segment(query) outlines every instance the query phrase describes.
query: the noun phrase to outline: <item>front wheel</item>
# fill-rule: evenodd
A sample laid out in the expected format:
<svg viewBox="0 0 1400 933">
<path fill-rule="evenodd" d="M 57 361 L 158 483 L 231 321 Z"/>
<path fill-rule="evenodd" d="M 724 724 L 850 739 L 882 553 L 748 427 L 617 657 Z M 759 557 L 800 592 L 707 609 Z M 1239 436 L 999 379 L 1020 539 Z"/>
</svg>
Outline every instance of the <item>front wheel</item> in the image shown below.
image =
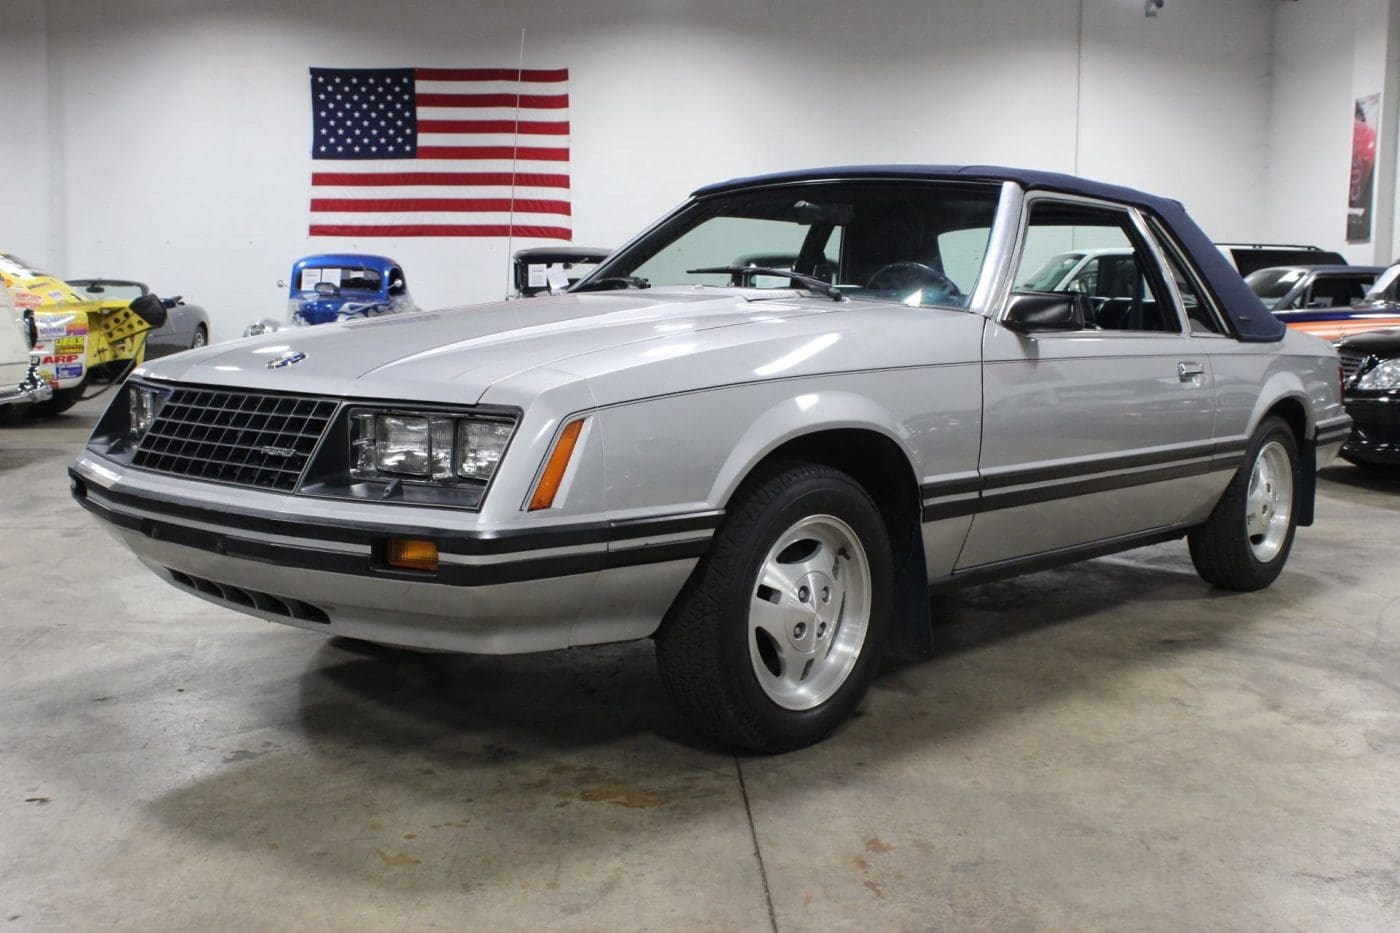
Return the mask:
<svg viewBox="0 0 1400 933">
<path fill-rule="evenodd" d="M 190 347 L 192 349 L 197 349 L 206 346 L 208 341 L 208 335 L 206 326 L 200 323 L 195 330 Z"/>
<path fill-rule="evenodd" d="M 1245 591 L 1259 590 L 1271 584 L 1281 571 L 1289 554 L 1296 529 L 1301 479 L 1297 441 L 1289 425 L 1280 418 L 1265 418 L 1253 437 L 1244 466 L 1232 480 L 1206 522 L 1187 535 L 1194 566 L 1205 581 L 1224 588 Z"/>
<path fill-rule="evenodd" d="M 877 669 L 890 623 L 893 560 L 885 524 L 868 493 L 847 474 L 821 465 L 793 464 L 773 468 L 756 478 L 736 498 L 708 556 L 703 560 L 657 634 L 655 647 L 665 688 L 697 728 L 725 742 L 756 751 L 776 752 L 808 745 L 826 736 L 856 707 Z"/>
</svg>

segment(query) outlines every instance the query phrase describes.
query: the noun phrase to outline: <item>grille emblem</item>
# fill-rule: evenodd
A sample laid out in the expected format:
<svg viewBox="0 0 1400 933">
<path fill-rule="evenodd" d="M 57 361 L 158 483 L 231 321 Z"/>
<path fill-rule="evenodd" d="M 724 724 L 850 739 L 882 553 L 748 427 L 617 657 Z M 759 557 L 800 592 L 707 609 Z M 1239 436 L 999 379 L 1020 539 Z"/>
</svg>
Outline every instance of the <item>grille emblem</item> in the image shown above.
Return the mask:
<svg viewBox="0 0 1400 933">
<path fill-rule="evenodd" d="M 300 351 L 291 350 L 269 360 L 266 364 L 267 368 L 271 369 L 280 368 L 296 364 L 300 362 L 306 358 L 306 354 Z"/>
<path fill-rule="evenodd" d="M 272 446 L 264 446 L 260 449 L 263 454 L 274 457 L 288 457 L 295 456 L 297 452 L 294 448 Z"/>
</svg>

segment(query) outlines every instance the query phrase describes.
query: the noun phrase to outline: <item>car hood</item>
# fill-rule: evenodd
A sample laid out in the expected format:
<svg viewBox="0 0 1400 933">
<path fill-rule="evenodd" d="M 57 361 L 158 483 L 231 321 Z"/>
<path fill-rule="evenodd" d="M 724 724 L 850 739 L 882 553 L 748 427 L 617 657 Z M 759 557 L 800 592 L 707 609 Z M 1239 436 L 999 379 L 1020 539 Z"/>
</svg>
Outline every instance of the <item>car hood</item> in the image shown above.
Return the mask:
<svg viewBox="0 0 1400 933">
<path fill-rule="evenodd" d="M 327 394 L 476 403 L 492 384 L 521 372 L 588 354 L 664 337 L 817 313 L 840 306 L 793 291 L 675 288 L 635 292 L 570 295 L 503 302 L 434 311 L 418 311 L 367 320 L 289 329 L 172 356 L 137 370 L 139 375 L 188 383 Z"/>
</svg>

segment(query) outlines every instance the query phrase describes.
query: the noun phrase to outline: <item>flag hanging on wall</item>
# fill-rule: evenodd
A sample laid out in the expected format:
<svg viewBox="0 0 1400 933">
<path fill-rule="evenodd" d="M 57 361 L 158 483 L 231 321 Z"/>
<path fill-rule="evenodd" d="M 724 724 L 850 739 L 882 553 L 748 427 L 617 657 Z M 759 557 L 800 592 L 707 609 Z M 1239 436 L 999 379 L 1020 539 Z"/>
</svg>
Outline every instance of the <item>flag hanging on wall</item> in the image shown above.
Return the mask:
<svg viewBox="0 0 1400 933">
<path fill-rule="evenodd" d="M 337 69 L 311 68 L 312 159 L 311 236 L 531 237 L 572 240 L 569 165 L 568 70 L 465 68 Z"/>
</svg>

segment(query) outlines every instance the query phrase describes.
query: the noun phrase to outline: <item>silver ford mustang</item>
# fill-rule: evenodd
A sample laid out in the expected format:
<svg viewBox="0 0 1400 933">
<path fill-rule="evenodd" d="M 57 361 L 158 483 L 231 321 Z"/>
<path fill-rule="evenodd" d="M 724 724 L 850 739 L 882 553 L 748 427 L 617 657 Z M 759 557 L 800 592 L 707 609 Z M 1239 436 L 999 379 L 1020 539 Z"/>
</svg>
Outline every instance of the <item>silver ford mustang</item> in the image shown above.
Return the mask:
<svg viewBox="0 0 1400 933">
<path fill-rule="evenodd" d="M 1274 321 L 1178 203 L 1073 177 L 990 167 L 879 166 L 815 170 L 736 180 L 702 189 L 560 297 L 419 313 L 268 335 L 195 351 L 136 370 L 71 468 L 72 494 L 158 574 L 184 591 L 261 618 L 348 638 L 447 651 L 506 654 L 653 637 L 664 684 L 697 728 L 742 747 L 774 751 L 808 744 L 828 734 L 859 702 L 883 654 L 923 657 L 931 648 L 928 590 L 977 582 L 1185 536 L 1196 568 L 1208 583 L 1241 591 L 1265 587 L 1283 570 L 1298 525 L 1311 524 L 1315 467 L 1332 459 L 1347 431 L 1335 351 Z M 1075 249 L 1106 250 L 1097 276 L 1063 293 L 1018 290 L 1048 258 Z"/>
</svg>

